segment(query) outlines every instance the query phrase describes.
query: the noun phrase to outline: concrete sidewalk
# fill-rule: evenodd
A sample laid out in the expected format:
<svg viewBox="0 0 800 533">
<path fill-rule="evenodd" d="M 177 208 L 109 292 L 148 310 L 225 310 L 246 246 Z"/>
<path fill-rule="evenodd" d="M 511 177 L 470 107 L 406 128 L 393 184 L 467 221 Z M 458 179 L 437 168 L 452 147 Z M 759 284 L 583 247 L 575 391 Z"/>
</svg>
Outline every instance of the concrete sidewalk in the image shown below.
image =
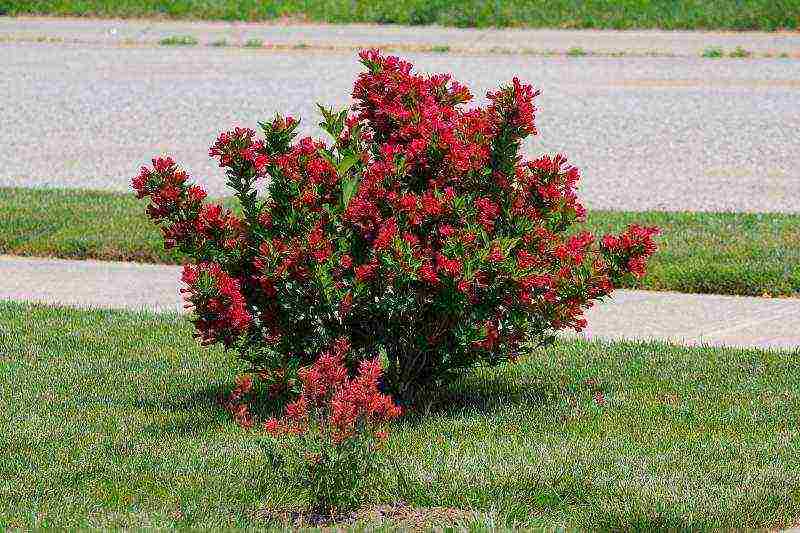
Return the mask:
<svg viewBox="0 0 800 533">
<path fill-rule="evenodd" d="M 620 290 L 608 301 L 594 307 L 588 314 L 590 327 L 582 334 L 586 337 L 608 339 L 658 339 L 693 345 L 699 344 L 797 349 L 800 345 L 800 299 L 774 299 Z M 74 261 L 0 256 L 0 299 L 27 301 L 83 307 L 119 308 L 165 312 L 183 312 L 179 289 L 180 267 L 87 261 Z"/>
<path fill-rule="evenodd" d="M 180 21 L 169 21 L 34 17 L 0 17 L 0 41 L 53 41 L 118 45 L 152 45 L 167 37 L 188 35 L 196 38 L 201 45 L 224 42 L 232 46 L 240 46 L 251 40 L 261 40 L 265 46 L 346 49 L 361 47 L 378 47 L 405 50 L 425 49 L 472 53 L 516 53 L 563 54 L 577 47 L 590 54 L 614 55 L 619 54 L 638 55 L 699 56 L 708 47 L 719 47 L 729 52 L 740 46 L 757 55 L 800 55 L 800 32 L 748 32 L 572 30 L 528 29 L 479 29 L 426 26 L 411 27 L 390 25 L 349 24 L 345 25 Z"/>
</svg>

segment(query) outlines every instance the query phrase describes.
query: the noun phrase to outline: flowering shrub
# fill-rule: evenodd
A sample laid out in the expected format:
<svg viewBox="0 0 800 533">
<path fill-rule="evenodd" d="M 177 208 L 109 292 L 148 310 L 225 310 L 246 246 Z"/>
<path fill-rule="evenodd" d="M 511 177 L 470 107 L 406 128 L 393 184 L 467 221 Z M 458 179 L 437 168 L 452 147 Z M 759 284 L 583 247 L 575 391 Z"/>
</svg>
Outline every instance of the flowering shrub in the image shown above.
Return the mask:
<svg viewBox="0 0 800 533">
<path fill-rule="evenodd" d="M 299 397 L 287 405 L 283 419 L 270 418 L 263 424 L 267 432 L 280 439 L 278 450 L 267 448 L 271 455 L 273 466 L 291 482 L 298 482 L 309 489 L 318 511 L 347 510 L 359 503 L 377 467 L 377 453 L 380 442 L 388 436 L 387 424 L 401 414 L 401 410 L 390 397 L 378 391 L 382 372 L 378 359 L 361 361 L 356 376 L 350 379 L 344 356 L 350 347 L 345 339 L 340 339 L 331 350 L 324 352 L 313 365 L 300 369 L 298 375 L 301 386 Z"/>
<path fill-rule="evenodd" d="M 219 343 L 235 350 L 257 370 L 294 373 L 337 338 L 345 336 L 352 346 L 347 364 L 350 369 L 379 352 L 386 358 L 386 385 L 401 396 L 420 389 L 458 369 L 478 364 L 494 364 L 514 358 L 523 343 L 548 340 L 557 329 L 585 327 L 583 310 L 609 293 L 627 277 L 644 275 L 647 259 L 655 250 L 656 228 L 629 227 L 624 233 L 597 238 L 573 228 L 586 214 L 575 193 L 580 174 L 561 154 L 526 160 L 519 154 L 522 139 L 536 134 L 533 100 L 539 93 L 516 79 L 488 95 L 488 106 L 466 108 L 472 94 L 448 75 L 419 75 L 408 62 L 370 50 L 360 53 L 365 70 L 355 81 L 351 111 L 335 112 L 322 108 L 322 127 L 332 138 L 329 144 L 306 137 L 296 141 L 296 120 L 277 116 L 272 122 L 260 124 L 264 137 L 242 128 L 221 134 L 209 153 L 218 160 L 241 207 L 241 215 L 205 202 L 205 195 L 170 158 L 158 158 L 132 181 L 139 198 L 149 197 L 148 215 L 162 228 L 166 247 L 178 247 L 196 261 L 183 271 L 188 305 L 193 309 L 199 338 L 204 344 Z M 267 182 L 269 194 L 263 197 L 256 192 L 256 183 Z"/>
<path fill-rule="evenodd" d="M 322 353 L 313 365 L 300 369 L 297 375 L 302 386 L 298 398 L 286 406 L 285 418 L 281 420 L 274 418 L 268 419 L 264 424 L 265 429 L 273 435 L 304 434 L 312 427 L 329 437 L 332 443 L 339 444 L 365 429 L 379 439 L 385 438 L 386 432 L 384 425 L 399 416 L 401 411 L 389 395 L 379 392 L 379 381 L 382 376 L 382 369 L 378 357 L 360 362 L 355 378 L 350 378 L 345 363 L 345 355 L 350 348 L 348 341 L 343 338 L 336 342 L 333 349 Z"/>
</svg>

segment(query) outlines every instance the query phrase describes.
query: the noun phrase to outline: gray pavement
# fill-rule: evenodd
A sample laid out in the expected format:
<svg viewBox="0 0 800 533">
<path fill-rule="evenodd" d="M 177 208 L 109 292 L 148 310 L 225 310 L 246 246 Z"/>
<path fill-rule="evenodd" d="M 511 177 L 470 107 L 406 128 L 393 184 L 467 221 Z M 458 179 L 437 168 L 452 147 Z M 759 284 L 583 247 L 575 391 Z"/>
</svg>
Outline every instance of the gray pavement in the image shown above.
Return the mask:
<svg viewBox="0 0 800 533">
<path fill-rule="evenodd" d="M 572 48 L 580 48 L 588 53 L 609 54 L 650 54 L 684 56 L 699 56 L 708 47 L 719 47 L 729 52 L 739 46 L 758 55 L 800 55 L 800 32 L 734 32 L 567 30 L 529 29 L 476 29 L 433 26 L 416 27 L 360 24 L 342 25 L 267 23 L 163 21 L 141 20 L 103 20 L 79 18 L 0 17 L 0 39 L 21 41 L 58 40 L 69 42 L 113 44 L 156 44 L 163 38 L 179 35 L 194 36 L 203 46 L 224 40 L 227 45 L 242 45 L 252 39 L 262 40 L 265 46 L 304 46 L 326 48 L 346 48 L 374 46 L 404 49 L 447 47 L 453 52 L 534 53 L 565 53 Z"/>
<path fill-rule="evenodd" d="M 696 57 L 670 58 L 537 57 L 533 55 L 408 53 L 422 71 L 449 71 L 472 87 L 480 102 L 487 90 L 517 75 L 543 89 L 538 114 L 541 136 L 525 148 L 528 153 L 564 151 L 584 172 L 581 196 L 591 208 L 630 209 L 800 212 L 800 156 L 797 134 L 800 129 L 800 62 L 792 59 L 709 60 Z M 139 165 L 160 152 L 169 152 L 215 194 L 226 193 L 221 173 L 207 157 L 207 149 L 219 131 L 235 125 L 251 126 L 279 111 L 304 117 L 304 133 L 317 133 L 315 102 L 346 107 L 352 82 L 360 68 L 353 52 L 252 50 L 239 48 L 123 46 L 109 44 L 23 43 L 10 41 L 0 45 L 0 92 L 3 96 L 0 117 L 0 186 L 48 186 L 126 190 Z M 369 32 L 385 30 L 368 26 Z"/>
<path fill-rule="evenodd" d="M 724 346 L 796 349 L 800 346 L 800 299 L 772 299 L 620 290 L 609 300 L 597 305 L 588 312 L 589 327 L 582 336 L 601 339 L 658 339 L 691 345 L 704 344 Z M 183 311 L 179 290 L 180 267 L 168 266 L 26 258 L 0 256 L 0 299 L 37 302 L 82 307 L 118 308 L 167 312 Z"/>
<path fill-rule="evenodd" d="M 153 265 L 132 263 L 32 258 L 0 255 L 0 300 L 26 301 L 80 307 L 112 308 L 169 312 L 183 311 L 183 302 L 179 292 L 181 267 L 165 265 Z"/>
</svg>

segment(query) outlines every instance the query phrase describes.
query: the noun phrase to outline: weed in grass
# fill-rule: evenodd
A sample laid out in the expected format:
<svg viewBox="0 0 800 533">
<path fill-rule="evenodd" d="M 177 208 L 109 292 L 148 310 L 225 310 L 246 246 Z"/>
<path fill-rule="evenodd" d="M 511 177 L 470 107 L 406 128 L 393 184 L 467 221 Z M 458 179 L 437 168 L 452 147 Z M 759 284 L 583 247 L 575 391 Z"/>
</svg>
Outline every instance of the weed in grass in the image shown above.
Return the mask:
<svg viewBox="0 0 800 533">
<path fill-rule="evenodd" d="M 788 58 L 791 56 L 788 53 L 784 52 L 779 55 L 780 58 Z"/>
<path fill-rule="evenodd" d="M 431 53 L 432 52 L 442 53 L 446 53 L 450 51 L 450 46 L 448 45 L 435 45 L 430 48 Z"/>
<path fill-rule="evenodd" d="M 291 48 L 299 50 L 306 49 L 310 48 L 310 45 L 304 42 L 301 42 L 296 44 Z"/>
<path fill-rule="evenodd" d="M 707 58 L 722 58 L 724 55 L 723 49 L 720 47 L 708 47 L 703 50 L 702 57 Z"/>
<path fill-rule="evenodd" d="M 254 38 L 253 39 L 249 39 L 245 42 L 244 47 L 249 48 L 259 48 L 263 47 L 263 39 Z"/>
<path fill-rule="evenodd" d="M 65 42 L 65 38 L 54 36 L 46 36 L 42 35 L 35 38 L 34 41 L 40 43 L 61 43 Z M 9 39 L 12 40 L 14 39 Z"/>
<path fill-rule="evenodd" d="M 215 47 L 227 47 L 229 42 L 225 39 L 220 39 L 214 41 L 210 43 L 210 46 Z"/>
<path fill-rule="evenodd" d="M 170 46 L 193 46 L 198 44 L 198 40 L 194 37 L 190 35 L 183 35 L 181 36 L 171 36 L 163 38 L 159 41 L 159 45 Z"/>
<path fill-rule="evenodd" d="M 571 57 L 578 57 L 587 55 L 587 53 L 583 48 L 579 47 L 572 47 L 567 50 L 567 55 Z"/>
<path fill-rule="evenodd" d="M 735 49 L 728 54 L 730 58 L 748 58 L 752 56 L 752 52 L 749 51 L 738 45 Z"/>
</svg>

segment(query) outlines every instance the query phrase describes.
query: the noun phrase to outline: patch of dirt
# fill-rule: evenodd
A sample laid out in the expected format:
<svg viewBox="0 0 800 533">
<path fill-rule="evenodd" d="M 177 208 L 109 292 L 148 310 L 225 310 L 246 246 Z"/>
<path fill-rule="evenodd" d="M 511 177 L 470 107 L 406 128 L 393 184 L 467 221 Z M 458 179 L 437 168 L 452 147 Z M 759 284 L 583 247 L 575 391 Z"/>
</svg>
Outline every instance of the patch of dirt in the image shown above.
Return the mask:
<svg viewBox="0 0 800 533">
<path fill-rule="evenodd" d="M 288 510 L 284 511 L 263 509 L 254 514 L 256 519 L 263 520 L 272 520 L 280 522 L 286 526 L 295 528 L 310 527 L 322 528 L 324 530 L 338 530 L 356 525 L 369 529 L 374 527 L 387 526 L 398 529 L 419 531 L 445 527 L 465 527 L 484 516 L 480 512 L 455 508 L 441 507 L 413 507 L 404 502 L 364 507 L 355 512 L 332 515 L 321 513 Z"/>
<path fill-rule="evenodd" d="M 479 519 L 483 515 L 480 512 L 455 508 L 441 507 L 412 507 L 402 502 L 388 505 L 383 505 L 363 510 L 359 513 L 360 519 L 370 523 L 387 523 L 399 528 L 417 530 L 428 529 L 434 526 L 445 526 L 460 525 L 465 526 L 469 523 Z"/>
</svg>

